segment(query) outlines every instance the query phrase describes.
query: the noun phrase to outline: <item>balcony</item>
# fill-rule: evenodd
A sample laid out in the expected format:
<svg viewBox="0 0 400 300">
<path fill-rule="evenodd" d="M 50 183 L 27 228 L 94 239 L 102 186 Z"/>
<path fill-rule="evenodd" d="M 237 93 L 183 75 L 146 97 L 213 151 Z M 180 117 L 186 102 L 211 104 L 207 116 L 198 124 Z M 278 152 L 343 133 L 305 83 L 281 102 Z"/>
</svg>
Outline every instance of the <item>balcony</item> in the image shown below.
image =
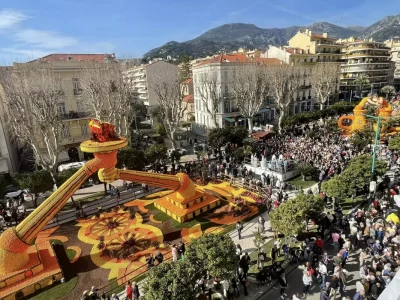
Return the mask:
<svg viewBox="0 0 400 300">
<path fill-rule="evenodd" d="M 309 83 L 308 85 L 304 85 L 300 86 L 300 89 L 310 89 L 311 87 L 311 86 Z"/>
<path fill-rule="evenodd" d="M 319 49 L 316 54 L 342 54 L 341 49 L 335 50 L 323 49 Z"/>
<path fill-rule="evenodd" d="M 341 70 L 342 73 L 361 72 L 369 72 L 380 71 L 387 70 L 391 69 L 387 66 L 385 66 L 383 67 L 366 68 L 364 67 L 354 67 L 346 68 Z"/>
<path fill-rule="evenodd" d="M 88 112 L 80 112 L 70 111 L 70 112 L 65 114 L 61 114 L 59 115 L 62 120 L 69 120 L 85 118 L 88 118 L 92 115 Z"/>
<path fill-rule="evenodd" d="M 87 134 L 79 136 L 75 136 L 63 137 L 60 142 L 61 145 L 65 146 L 71 144 L 77 144 L 89 139 L 90 139 L 90 133 L 87 133 Z"/>
<path fill-rule="evenodd" d="M 75 96 L 81 95 L 82 91 L 82 89 L 80 88 L 74 88 L 73 93 Z"/>
<path fill-rule="evenodd" d="M 374 52 L 372 51 L 368 51 L 370 52 L 353 53 L 347 53 L 345 54 L 345 58 L 348 57 L 352 58 L 353 57 L 388 57 L 391 55 L 388 53 L 383 53 L 385 52 L 379 53 Z"/>
<path fill-rule="evenodd" d="M 373 44 L 363 44 L 365 45 L 352 46 L 346 47 L 348 48 L 343 48 L 344 51 L 349 51 L 366 50 L 390 50 L 390 48 L 383 46 L 377 46 Z"/>
</svg>

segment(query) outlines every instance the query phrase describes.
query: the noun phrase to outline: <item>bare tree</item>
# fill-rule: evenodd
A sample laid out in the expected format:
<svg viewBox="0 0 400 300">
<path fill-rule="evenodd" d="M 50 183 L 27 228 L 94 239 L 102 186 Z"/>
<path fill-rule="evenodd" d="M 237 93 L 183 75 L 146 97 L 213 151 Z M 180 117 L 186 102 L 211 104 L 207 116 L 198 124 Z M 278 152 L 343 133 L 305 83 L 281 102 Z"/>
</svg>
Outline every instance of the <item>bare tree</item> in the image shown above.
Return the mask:
<svg viewBox="0 0 400 300">
<path fill-rule="evenodd" d="M 54 73 L 51 67 L 44 67 L 39 64 L 26 65 L 24 68 L 15 68 L 13 71 L 9 70 L 3 70 L 0 78 L 4 93 L 0 93 L 4 116 L 6 123 L 20 142 L 30 146 L 34 154 L 36 164 L 40 166 L 51 174 L 54 184 L 56 184 L 56 171 L 59 155 L 63 148 L 61 144 L 63 124 L 58 112 L 58 105 L 63 102 L 64 93 L 61 77 Z"/>
<path fill-rule="evenodd" d="M 276 106 L 279 110 L 279 114 L 278 129 L 280 133 L 282 129 L 282 122 L 284 117 L 287 112 L 290 105 L 296 93 L 300 90 L 300 86 L 302 85 L 304 76 L 304 68 L 300 66 L 292 66 L 285 64 L 280 65 L 269 65 L 267 73 L 267 79 L 270 85 L 270 95 L 275 99 Z"/>
<path fill-rule="evenodd" d="M 126 65 L 114 62 L 106 63 L 90 62 L 84 66 L 78 75 L 80 87 L 82 92 L 81 99 L 84 105 L 88 108 L 95 118 L 112 123 L 116 126 L 116 130 L 119 135 L 128 136 L 130 132 L 130 126 L 134 117 L 132 109 L 134 100 L 134 92 L 131 88 L 130 82 L 125 79 L 123 75 Z"/>
<path fill-rule="evenodd" d="M 151 88 L 155 94 L 159 104 L 159 108 L 160 118 L 166 130 L 167 135 L 174 149 L 176 148 L 175 135 L 179 126 L 179 122 L 182 118 L 187 106 L 182 102 L 183 96 L 178 70 L 173 67 L 165 68 L 159 70 L 154 81 L 151 84 Z"/>
<path fill-rule="evenodd" d="M 320 109 L 323 110 L 325 104 L 328 100 L 335 92 L 337 89 L 338 76 L 340 73 L 340 65 L 336 63 L 318 63 L 311 69 L 310 82 L 315 92 L 318 101 L 320 105 Z"/>
<path fill-rule="evenodd" d="M 251 133 L 253 128 L 253 118 L 258 112 L 264 101 L 269 95 L 269 86 L 267 78 L 267 72 L 269 69 L 262 63 L 258 63 L 254 62 L 243 65 L 237 68 L 234 76 L 231 81 L 231 85 L 235 99 L 236 105 L 241 113 L 248 121 L 249 132 Z"/>
<path fill-rule="evenodd" d="M 222 99 L 220 91 L 220 84 L 218 81 L 217 71 L 211 69 L 206 72 L 201 74 L 198 80 L 198 84 L 196 84 L 196 90 L 200 98 L 203 103 L 203 107 L 205 108 L 207 112 L 212 118 L 214 122 L 215 128 L 219 127 L 217 119 L 217 114 L 219 110 Z"/>
</svg>

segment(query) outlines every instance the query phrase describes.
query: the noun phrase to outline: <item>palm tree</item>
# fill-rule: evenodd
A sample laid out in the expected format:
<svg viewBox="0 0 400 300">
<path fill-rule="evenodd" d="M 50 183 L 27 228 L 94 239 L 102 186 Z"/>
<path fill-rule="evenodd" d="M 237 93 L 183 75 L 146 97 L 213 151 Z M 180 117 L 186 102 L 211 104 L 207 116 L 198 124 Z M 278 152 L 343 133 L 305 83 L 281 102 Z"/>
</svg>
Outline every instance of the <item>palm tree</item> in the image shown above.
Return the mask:
<svg viewBox="0 0 400 300">
<path fill-rule="evenodd" d="M 386 99 L 389 100 L 388 98 L 389 96 L 390 95 L 395 93 L 395 87 L 390 85 L 387 85 L 383 87 L 382 86 L 381 91 L 382 93 L 386 94 Z"/>
<path fill-rule="evenodd" d="M 370 81 L 366 75 L 362 74 L 361 73 L 354 81 L 354 82 L 358 87 L 359 85 L 360 93 L 360 99 L 362 96 L 362 92 L 363 86 L 367 85 L 371 82 Z"/>
</svg>

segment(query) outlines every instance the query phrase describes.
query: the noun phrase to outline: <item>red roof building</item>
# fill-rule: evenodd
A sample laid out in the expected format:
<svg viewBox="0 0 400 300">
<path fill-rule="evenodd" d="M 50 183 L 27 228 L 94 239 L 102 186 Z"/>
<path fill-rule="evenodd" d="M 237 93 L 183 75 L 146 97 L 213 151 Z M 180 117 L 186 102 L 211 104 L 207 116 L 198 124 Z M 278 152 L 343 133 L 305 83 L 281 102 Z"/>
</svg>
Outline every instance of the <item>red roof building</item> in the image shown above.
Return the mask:
<svg viewBox="0 0 400 300">
<path fill-rule="evenodd" d="M 51 54 L 37 59 L 29 62 L 48 62 L 48 63 L 52 62 L 69 61 L 73 61 L 78 62 L 76 61 L 96 62 L 117 61 L 114 53 L 110 54 Z"/>
</svg>

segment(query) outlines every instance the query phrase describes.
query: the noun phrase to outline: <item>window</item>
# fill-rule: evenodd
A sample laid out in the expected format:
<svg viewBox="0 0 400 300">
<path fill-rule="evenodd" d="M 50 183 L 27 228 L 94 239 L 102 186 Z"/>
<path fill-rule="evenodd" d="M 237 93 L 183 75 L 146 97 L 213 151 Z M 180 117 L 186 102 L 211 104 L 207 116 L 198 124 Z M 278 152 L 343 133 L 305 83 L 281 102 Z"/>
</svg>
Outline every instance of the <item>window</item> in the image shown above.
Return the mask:
<svg viewBox="0 0 400 300">
<path fill-rule="evenodd" d="M 62 136 L 64 138 L 69 138 L 70 136 L 70 130 L 69 126 L 63 125 Z"/>
<path fill-rule="evenodd" d="M 81 101 L 77 101 L 77 112 L 84 112 L 85 110 L 85 106 Z"/>
<path fill-rule="evenodd" d="M 88 132 L 88 128 L 87 124 L 83 124 L 85 125 L 81 125 L 81 135 L 83 136 L 87 136 Z"/>
<path fill-rule="evenodd" d="M 224 79 L 227 80 L 228 80 L 228 72 L 226 71 L 224 71 Z"/>
<path fill-rule="evenodd" d="M 61 115 L 66 115 L 66 112 L 65 103 L 59 103 L 58 106 L 58 113 Z"/>
<path fill-rule="evenodd" d="M 230 110 L 230 101 L 224 101 L 224 113 L 228 113 L 232 112 Z"/>
<path fill-rule="evenodd" d="M 75 90 L 80 89 L 79 80 L 78 78 L 74 78 L 72 79 L 73 83 L 73 89 Z"/>
<path fill-rule="evenodd" d="M 228 94 L 228 85 L 226 84 L 224 88 L 225 90 L 225 94 Z"/>
</svg>

